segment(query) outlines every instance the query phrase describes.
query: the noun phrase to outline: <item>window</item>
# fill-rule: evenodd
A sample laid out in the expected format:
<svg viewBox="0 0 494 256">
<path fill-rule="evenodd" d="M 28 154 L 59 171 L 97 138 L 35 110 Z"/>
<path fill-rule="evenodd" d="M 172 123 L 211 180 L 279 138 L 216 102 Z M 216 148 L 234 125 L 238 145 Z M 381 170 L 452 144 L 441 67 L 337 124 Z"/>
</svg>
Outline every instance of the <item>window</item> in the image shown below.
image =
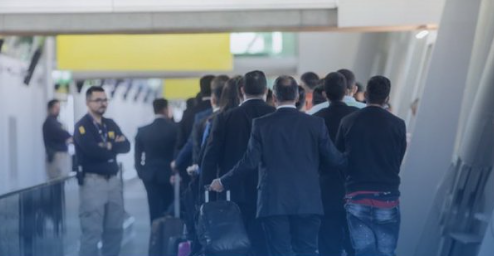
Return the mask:
<svg viewBox="0 0 494 256">
<path fill-rule="evenodd" d="M 231 33 L 230 47 L 231 53 L 235 55 L 258 56 L 294 55 L 295 37 L 293 33 L 272 32 L 270 33 Z"/>
</svg>

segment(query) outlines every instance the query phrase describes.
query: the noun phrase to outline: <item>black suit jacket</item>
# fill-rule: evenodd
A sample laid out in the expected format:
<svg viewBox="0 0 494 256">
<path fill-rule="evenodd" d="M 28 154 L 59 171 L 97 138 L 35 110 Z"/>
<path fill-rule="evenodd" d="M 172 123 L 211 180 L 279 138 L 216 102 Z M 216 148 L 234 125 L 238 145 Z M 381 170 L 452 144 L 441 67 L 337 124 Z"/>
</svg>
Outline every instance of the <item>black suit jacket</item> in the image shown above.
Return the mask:
<svg viewBox="0 0 494 256">
<path fill-rule="evenodd" d="M 345 157 L 336 149 L 329 137 L 324 121 L 320 118 L 311 116 L 291 108 L 282 108 L 272 114 L 254 120 L 248 148 L 244 156 L 235 167 L 220 179 L 226 190 L 230 189 L 243 175 L 254 172 L 259 166 L 259 190 L 257 210 L 257 217 L 263 217 L 281 215 L 322 214 L 323 210 L 319 181 L 319 169 L 326 170 L 331 167 L 345 167 L 346 163 Z"/>
<path fill-rule="evenodd" d="M 344 211 L 345 182 L 343 174 L 341 170 L 329 170 L 331 171 L 321 170 L 321 175 L 320 179 L 323 204 L 325 213 L 327 214 L 333 212 L 340 212 Z M 335 142 L 337 133 L 342 119 L 346 116 L 360 109 L 354 107 L 348 106 L 343 102 L 332 102 L 329 107 L 321 110 L 313 115 L 324 119 L 330 137 L 333 143 Z"/>
<path fill-rule="evenodd" d="M 209 139 L 205 149 L 201 168 L 202 169 L 200 187 L 202 188 L 206 185 L 211 183 L 212 180 L 226 173 L 241 159 L 247 148 L 252 126 L 252 120 L 273 112 L 276 110 L 260 99 L 253 99 L 246 102 L 239 107 L 223 113 L 218 114 L 214 120 Z M 243 177 L 241 181 L 231 188 L 231 197 L 234 202 L 250 204 L 255 207 L 257 200 L 257 193 L 256 189 L 258 177 L 257 172 L 251 172 Z M 258 170 L 255 166 L 253 169 Z"/>
<path fill-rule="evenodd" d="M 135 141 L 135 167 L 140 178 L 145 182 L 150 182 L 165 183 L 169 182 L 171 171 L 170 163 L 173 161 L 178 132 L 178 128 L 176 124 L 169 120 L 164 118 L 156 118 L 153 123 L 138 129 Z"/>
<path fill-rule="evenodd" d="M 195 118 L 195 115 L 198 113 L 211 108 L 211 105 L 210 100 L 202 100 L 202 101 L 192 108 L 191 109 L 187 109 L 184 111 L 182 119 L 179 124 L 180 128 L 179 137 L 177 143 L 177 149 L 179 150 L 184 146 L 192 132 Z"/>
</svg>

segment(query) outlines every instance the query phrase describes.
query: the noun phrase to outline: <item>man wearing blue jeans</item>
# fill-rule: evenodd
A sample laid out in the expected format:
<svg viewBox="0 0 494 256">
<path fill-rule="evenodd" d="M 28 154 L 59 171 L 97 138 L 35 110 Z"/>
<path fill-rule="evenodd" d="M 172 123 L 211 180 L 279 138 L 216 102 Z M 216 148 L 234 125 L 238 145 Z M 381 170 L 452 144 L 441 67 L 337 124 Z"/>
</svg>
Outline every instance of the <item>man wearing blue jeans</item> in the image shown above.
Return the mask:
<svg viewBox="0 0 494 256">
<path fill-rule="evenodd" d="M 382 107 L 388 101 L 391 85 L 389 79 L 382 76 L 371 77 L 368 83 L 366 93 L 367 107 L 349 115 L 342 120 L 336 140 L 337 149 L 346 153 L 348 158 L 348 167 L 346 171 L 346 209 L 350 235 L 356 256 L 395 256 L 395 250 L 397 245 L 400 223 L 399 196 L 400 196 L 399 187 L 400 181 L 399 172 L 406 148 L 406 127 L 404 121 L 390 113 Z"/>
</svg>

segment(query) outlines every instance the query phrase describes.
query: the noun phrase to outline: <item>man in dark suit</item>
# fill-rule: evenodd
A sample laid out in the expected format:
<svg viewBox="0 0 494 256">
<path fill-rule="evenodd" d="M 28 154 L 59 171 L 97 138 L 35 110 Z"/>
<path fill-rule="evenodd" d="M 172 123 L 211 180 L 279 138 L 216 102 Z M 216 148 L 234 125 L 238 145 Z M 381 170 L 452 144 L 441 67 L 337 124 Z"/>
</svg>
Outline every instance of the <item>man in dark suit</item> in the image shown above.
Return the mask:
<svg viewBox="0 0 494 256">
<path fill-rule="evenodd" d="M 247 150 L 243 157 L 233 169 L 219 179 L 213 181 L 210 188 L 215 191 L 230 189 L 250 173 L 255 172 L 259 166 L 259 188 L 257 216 L 261 220 L 266 235 L 270 256 L 292 256 L 296 255 L 313 256 L 318 256 L 318 232 L 320 224 L 320 217 L 323 213 L 318 173 L 319 169 L 327 170 L 332 167 L 345 167 L 346 160 L 336 149 L 330 139 L 323 120 L 300 112 L 294 107 L 298 99 L 298 87 L 296 82 L 291 76 L 281 76 L 275 82 L 274 95 L 279 109 L 274 113 L 254 120 Z"/>
<path fill-rule="evenodd" d="M 322 170 L 320 178 L 322 196 L 324 211 L 324 215 L 321 221 L 321 227 L 319 235 L 319 251 L 321 256 L 341 256 L 344 249 L 348 255 L 353 255 L 353 250 L 349 240 L 345 209 L 344 208 L 344 198 L 345 194 L 344 179 L 341 170 L 334 170 L 328 171 Z M 321 110 L 313 115 L 324 119 L 328 130 L 331 141 L 335 142 L 337 133 L 341 120 L 346 116 L 360 109 L 348 106 L 342 101 L 346 92 L 346 78 L 340 73 L 334 72 L 328 74 L 324 80 L 324 90 L 325 96 L 330 103 L 329 107 Z"/>
<path fill-rule="evenodd" d="M 252 71 L 244 75 L 244 84 L 241 90 L 244 97 L 244 101 L 241 106 L 220 114 L 214 119 L 211 131 L 211 135 L 206 147 L 201 167 L 202 172 L 200 186 L 202 188 L 220 175 L 227 173 L 241 158 L 245 152 L 251 131 L 252 121 L 255 118 L 260 117 L 275 111 L 274 107 L 267 105 L 265 101 L 265 95 L 267 91 L 267 82 L 264 73 L 260 71 Z M 244 221 L 250 238 L 257 255 L 262 256 L 266 255 L 265 244 L 260 223 L 255 221 L 257 196 L 257 185 L 258 175 L 256 171 L 252 171 L 243 176 L 242 180 L 237 182 L 231 189 L 231 200 L 238 204 L 242 212 Z M 257 166 L 251 169 L 257 170 Z"/>
<path fill-rule="evenodd" d="M 191 136 L 196 121 L 203 116 L 207 116 L 209 115 L 202 112 L 212 112 L 211 99 L 211 85 L 212 81 L 215 77 L 211 75 L 205 75 L 200 80 L 200 97 L 196 105 L 189 111 L 185 112 L 179 124 L 179 132 L 177 144 L 177 149 L 180 153 L 172 164 L 172 168 L 178 170 L 185 186 L 189 183 L 190 179 L 189 174 L 188 176 L 186 170 L 192 163 L 193 142 Z M 201 112 L 201 116 L 196 116 Z"/>
<path fill-rule="evenodd" d="M 152 123 L 139 129 L 135 141 L 135 167 L 146 188 L 148 198 L 150 217 L 151 222 L 156 219 L 163 216 L 164 211 L 171 205 L 173 199 L 173 189 L 170 183 L 171 171 L 170 163 L 173 159 L 178 132 L 178 128 L 176 124 L 171 121 L 168 116 L 168 103 L 166 99 L 156 99 L 153 103 L 154 112 L 157 118 Z"/>
<path fill-rule="evenodd" d="M 196 104 L 190 111 L 184 112 L 184 116 L 180 122 L 180 134 L 179 140 L 177 145 L 179 150 L 184 146 L 192 131 L 195 115 L 198 113 L 211 108 L 210 102 L 211 92 L 211 83 L 215 76 L 211 75 L 204 75 L 200 80 L 200 97 L 198 97 Z"/>
</svg>

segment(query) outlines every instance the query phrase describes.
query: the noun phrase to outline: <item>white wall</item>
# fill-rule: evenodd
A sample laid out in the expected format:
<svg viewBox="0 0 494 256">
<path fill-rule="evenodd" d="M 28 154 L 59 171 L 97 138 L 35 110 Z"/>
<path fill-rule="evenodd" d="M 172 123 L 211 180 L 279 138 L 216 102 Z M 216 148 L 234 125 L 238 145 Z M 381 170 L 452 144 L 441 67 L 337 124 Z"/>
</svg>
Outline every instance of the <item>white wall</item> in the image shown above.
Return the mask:
<svg viewBox="0 0 494 256">
<path fill-rule="evenodd" d="M 363 33 L 345 33 L 323 32 L 301 32 L 298 36 L 298 65 L 297 70 L 300 75 L 308 71 L 312 71 L 323 77 L 330 72 L 343 68 L 353 69 L 359 45 Z"/>
<path fill-rule="evenodd" d="M 0 56 L 0 192 L 21 187 L 31 186 L 45 180 L 45 167 L 44 160 L 45 154 L 42 136 L 42 124 L 46 115 L 45 106 L 45 89 L 42 77 L 40 73 L 42 69 L 38 67 L 29 87 L 23 84 L 23 73 L 26 68 L 26 64 L 8 57 Z M 16 131 L 12 131 L 9 127 L 9 119 L 16 121 Z M 16 137 L 9 136 L 15 133 Z M 12 153 L 11 149 L 17 149 Z"/>
<path fill-rule="evenodd" d="M 370 77 L 377 75 L 383 75 L 389 78 L 392 84 L 391 103 L 393 107 L 393 112 L 403 119 L 410 119 L 410 105 L 416 97 L 420 97 L 430 54 L 430 50 L 435 40 L 435 31 L 431 31 L 429 35 L 421 39 L 416 38 L 417 31 L 409 32 L 367 33 L 345 33 L 323 32 L 299 33 L 298 38 L 298 63 L 297 70 L 298 76 L 308 71 L 313 71 L 323 77 L 328 73 L 343 68 L 348 68 L 354 72 L 358 81 L 365 85 Z"/>
</svg>

